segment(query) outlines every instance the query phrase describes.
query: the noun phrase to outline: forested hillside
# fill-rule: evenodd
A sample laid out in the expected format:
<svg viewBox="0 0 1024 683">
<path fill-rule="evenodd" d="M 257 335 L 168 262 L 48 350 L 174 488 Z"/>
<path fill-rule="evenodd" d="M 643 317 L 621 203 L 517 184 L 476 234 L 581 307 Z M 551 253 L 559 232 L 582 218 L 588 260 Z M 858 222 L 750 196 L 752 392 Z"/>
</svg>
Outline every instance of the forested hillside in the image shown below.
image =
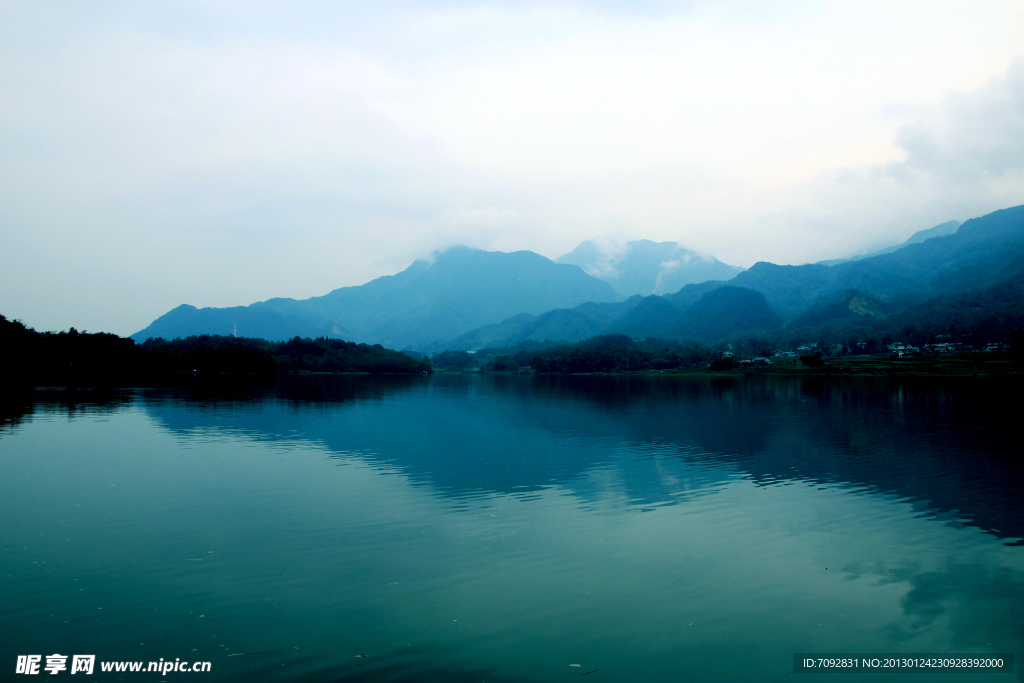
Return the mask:
<svg viewBox="0 0 1024 683">
<path fill-rule="evenodd" d="M 0 315 L 0 351 L 4 358 L 15 360 L 5 365 L 0 375 L 4 384 L 40 386 L 65 385 L 99 385 L 122 386 L 163 384 L 183 376 L 219 377 L 270 376 L 279 372 L 327 372 L 414 373 L 431 372 L 430 362 L 381 347 L 323 338 L 311 339 L 294 338 L 285 343 L 258 339 L 203 335 L 173 340 L 151 339 L 140 345 L 129 339 L 106 333 L 81 333 L 73 328 L 65 333 L 39 332 Z"/>
</svg>

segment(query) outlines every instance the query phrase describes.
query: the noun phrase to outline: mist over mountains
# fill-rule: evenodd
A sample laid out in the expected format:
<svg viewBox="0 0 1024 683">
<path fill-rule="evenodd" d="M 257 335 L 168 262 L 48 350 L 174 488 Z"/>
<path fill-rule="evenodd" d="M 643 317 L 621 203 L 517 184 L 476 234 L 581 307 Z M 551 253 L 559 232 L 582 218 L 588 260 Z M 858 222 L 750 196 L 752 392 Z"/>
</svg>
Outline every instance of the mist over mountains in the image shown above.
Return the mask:
<svg viewBox="0 0 1024 683">
<path fill-rule="evenodd" d="M 596 240 L 589 240 L 582 243 L 571 252 L 559 258 L 557 262 L 578 265 L 587 273 L 608 283 L 624 296 L 656 294 L 660 295 L 676 291 L 684 285 L 703 282 L 709 280 L 728 280 L 744 269 L 726 264 L 713 257 L 701 255 L 674 242 L 657 243 L 649 240 L 630 241 L 622 245 L 611 245 L 603 246 Z"/>
<path fill-rule="evenodd" d="M 846 258 L 821 261 L 817 262 L 820 265 L 833 265 L 893 252 L 911 244 L 919 243 L 932 238 L 955 233 L 962 224 L 958 221 L 952 220 L 933 227 L 916 232 L 909 238 L 900 244 L 855 255 Z"/>
<path fill-rule="evenodd" d="M 274 299 L 242 307 L 198 309 L 184 304 L 164 315 L 132 338 L 172 338 L 200 334 L 231 334 L 275 340 L 323 336 L 426 352 L 511 346 L 523 342 L 573 342 L 606 333 L 712 343 L 754 336 L 880 329 L 899 320 L 916 327 L 993 319 L 992 330 L 1014 325 L 1024 314 L 1024 205 L 959 223 L 951 222 L 917 233 L 901 246 L 872 255 L 837 262 L 787 266 L 760 262 L 746 270 L 701 257 L 675 243 L 633 242 L 612 255 L 590 240 L 557 262 L 531 252 L 500 253 L 457 247 L 416 262 L 403 272 L 306 300 Z M 639 292 L 662 291 L 681 278 L 695 279 L 663 294 Z M 724 273 L 718 280 L 704 277 L 712 273 Z"/>
</svg>

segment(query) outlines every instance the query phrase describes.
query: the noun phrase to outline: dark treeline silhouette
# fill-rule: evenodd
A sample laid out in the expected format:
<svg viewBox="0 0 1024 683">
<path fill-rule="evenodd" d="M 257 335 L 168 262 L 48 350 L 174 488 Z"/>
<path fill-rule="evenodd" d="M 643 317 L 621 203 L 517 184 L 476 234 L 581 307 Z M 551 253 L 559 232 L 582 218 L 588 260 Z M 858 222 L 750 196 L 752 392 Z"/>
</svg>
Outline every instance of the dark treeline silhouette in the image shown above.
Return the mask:
<svg viewBox="0 0 1024 683">
<path fill-rule="evenodd" d="M 431 366 L 426 357 L 416 358 L 397 351 L 386 349 L 380 345 L 357 344 L 338 339 L 320 338 L 314 340 L 295 338 L 278 345 L 271 352 L 278 369 L 289 371 L 391 373 L 414 373 L 431 372 Z"/>
<path fill-rule="evenodd" d="M 448 350 L 435 354 L 431 360 L 433 366 L 450 370 L 463 370 L 469 368 L 479 369 L 506 370 L 529 366 L 538 351 L 566 345 L 566 341 L 546 341 L 542 342 L 526 340 L 511 346 L 481 348 L 474 351 Z M 498 364 L 504 367 L 495 368 L 494 363 L 498 359 Z"/>
<path fill-rule="evenodd" d="M 432 364 L 441 368 L 453 370 L 461 370 L 474 364 L 475 355 L 463 350 L 447 350 L 433 356 Z"/>
<path fill-rule="evenodd" d="M 429 362 L 375 345 L 357 344 L 336 339 L 302 339 L 297 337 L 287 342 L 273 342 L 257 339 L 204 335 L 172 340 L 150 339 L 139 346 L 130 339 L 107 333 L 84 333 L 72 328 L 66 332 L 38 332 L 18 321 L 11 321 L 0 314 L 0 352 L 5 361 L 0 377 L 4 384 L 27 386 L 80 385 L 147 385 L 170 384 L 185 376 L 220 377 L 270 377 L 279 372 L 328 372 L 413 373 L 432 372 Z"/>
<path fill-rule="evenodd" d="M 577 344 L 539 351 L 534 354 L 530 364 L 537 372 L 560 373 L 629 372 L 699 368 L 707 368 L 720 354 L 700 345 L 686 344 L 671 340 L 655 339 L 634 340 L 626 335 L 602 335 Z M 502 369 L 497 367 L 502 356 L 494 359 L 494 370 Z"/>
<path fill-rule="evenodd" d="M 147 370 L 146 354 L 139 349 L 132 340 L 105 333 L 81 333 L 73 328 L 63 333 L 37 332 L 18 321 L 11 321 L 0 314 L 0 352 L 4 360 L 0 375 L 4 384 L 21 385 L 86 384 L 103 377 L 117 379 L 145 375 Z"/>
<path fill-rule="evenodd" d="M 260 339 L 240 338 L 221 336 L 203 335 L 174 340 L 149 339 L 139 347 L 153 367 L 172 373 L 227 374 L 231 375 L 252 374 L 274 374 L 277 368 L 273 355 L 274 348 L 280 345 Z"/>
<path fill-rule="evenodd" d="M 713 351 L 698 344 L 655 338 L 636 340 L 622 334 L 597 335 L 577 343 L 525 341 L 510 347 L 481 349 L 473 352 L 449 349 L 432 357 L 432 366 L 449 370 L 475 370 L 499 372 L 515 371 L 530 368 L 539 372 L 579 373 L 584 372 L 625 372 L 703 367 L 721 355 L 718 347 Z"/>
</svg>

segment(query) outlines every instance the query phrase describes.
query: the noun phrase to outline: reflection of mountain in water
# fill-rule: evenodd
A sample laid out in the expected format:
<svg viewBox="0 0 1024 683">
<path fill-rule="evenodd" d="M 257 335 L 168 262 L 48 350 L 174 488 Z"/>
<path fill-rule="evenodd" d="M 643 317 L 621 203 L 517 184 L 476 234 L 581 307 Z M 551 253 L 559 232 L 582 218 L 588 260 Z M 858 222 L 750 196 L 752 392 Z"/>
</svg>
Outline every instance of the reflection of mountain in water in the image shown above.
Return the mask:
<svg viewBox="0 0 1024 683">
<path fill-rule="evenodd" d="M 860 487 L 916 501 L 933 515 L 974 525 L 1005 539 L 1024 538 L 1024 514 L 1018 504 L 1024 472 L 1007 428 L 1019 404 L 1006 404 L 1000 381 L 831 380 L 774 378 L 502 377 L 445 376 L 432 378 L 307 378 L 283 383 L 275 392 L 224 400 L 216 397 L 150 396 L 145 406 L 154 418 L 178 433 L 235 427 L 258 439 L 317 442 L 343 458 L 354 456 L 401 473 L 452 498 L 491 492 L 521 494 L 558 484 L 588 500 L 602 493 L 592 474 L 604 471 L 633 505 L 661 504 L 712 490 L 739 475 L 763 484 L 804 481 Z"/>
</svg>

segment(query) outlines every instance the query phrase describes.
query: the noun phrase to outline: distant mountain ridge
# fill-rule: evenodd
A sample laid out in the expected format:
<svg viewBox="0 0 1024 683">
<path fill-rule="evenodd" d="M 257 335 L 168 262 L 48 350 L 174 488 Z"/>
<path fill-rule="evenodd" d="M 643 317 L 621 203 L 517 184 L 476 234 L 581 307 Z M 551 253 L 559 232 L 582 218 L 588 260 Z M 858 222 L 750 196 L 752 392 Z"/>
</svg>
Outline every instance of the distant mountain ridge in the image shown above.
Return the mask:
<svg viewBox="0 0 1024 683">
<path fill-rule="evenodd" d="M 902 243 L 890 247 L 848 257 L 844 259 L 836 259 L 816 262 L 820 265 L 830 266 L 851 261 L 859 260 L 893 252 L 911 244 L 920 243 L 932 238 L 955 233 L 961 225 L 960 221 L 951 220 L 931 228 L 918 231 Z"/>
<path fill-rule="evenodd" d="M 590 335 L 622 333 L 635 338 L 657 337 L 711 343 L 751 335 L 782 333 L 782 329 L 812 333 L 825 327 L 848 327 L 859 321 L 896 319 L 904 310 L 918 322 L 936 314 L 935 306 L 942 301 L 971 301 L 973 307 L 1007 315 L 1017 310 L 1005 300 L 1024 281 L 1024 205 L 969 220 L 950 233 L 955 221 L 916 233 L 902 246 L 873 256 L 827 265 L 784 266 L 761 261 L 727 281 L 708 281 L 682 286 L 678 291 L 661 296 L 651 295 L 605 311 L 603 316 L 592 316 L 585 307 L 503 322 L 489 328 L 486 341 L 489 346 L 509 346 L 525 339 L 575 342 L 586 338 L 573 330 L 586 330 Z M 479 346 L 485 340 L 479 331 L 468 332 L 445 348 L 472 348 L 457 345 L 471 339 Z M 573 326 L 538 325 L 538 321 L 565 319 L 572 314 Z M 954 298 L 957 294 L 983 290 L 972 298 Z M 615 309 L 621 314 L 609 322 L 607 314 Z M 1019 283 L 1008 289 L 1000 283 Z"/>
<path fill-rule="evenodd" d="M 718 281 L 705 288 L 692 300 L 688 297 L 635 296 L 622 303 L 586 304 L 570 309 L 557 309 L 538 316 L 522 315 L 472 331 L 450 341 L 431 345 L 426 351 L 455 350 L 473 351 L 482 348 L 500 348 L 514 346 L 524 341 L 573 343 L 600 335 L 625 334 L 635 338 L 653 337 L 711 343 L 728 340 L 735 337 L 758 336 L 774 332 L 781 328 L 783 320 L 768 304 L 763 294 L 747 288 L 724 286 Z"/>
<path fill-rule="evenodd" d="M 363 285 L 338 289 L 326 295 L 304 300 L 278 298 L 241 307 L 199 309 L 186 305 L 177 307 L 131 337 L 140 342 L 150 337 L 174 338 L 200 334 L 238 335 L 278 340 L 299 336 L 310 337 L 325 336 L 401 349 L 420 346 L 439 339 L 450 339 L 477 327 L 495 323 L 520 313 L 540 314 L 554 307 L 568 308 L 587 302 L 615 302 L 624 299 L 611 286 L 584 273 L 578 266 L 557 263 L 532 252 L 501 253 L 456 247 L 437 254 L 432 261 L 420 260 L 396 275 L 381 277 Z"/>
<path fill-rule="evenodd" d="M 802 312 L 820 297 L 841 291 L 855 289 L 863 291 L 882 301 L 890 302 L 900 299 L 920 300 L 938 295 L 982 287 L 996 282 L 999 273 L 1024 251 L 1024 205 L 965 221 L 955 233 L 931 238 L 884 254 L 830 266 L 811 264 L 799 266 L 782 266 L 761 261 L 732 279 L 731 284 L 761 291 L 773 307 L 788 319 Z"/>
<path fill-rule="evenodd" d="M 248 306 L 198 309 L 187 305 L 178 306 L 132 337 L 140 341 L 148 337 L 174 338 L 198 334 L 237 334 L 274 340 L 324 336 L 417 351 L 466 350 L 545 342 L 572 342 L 603 334 L 623 333 L 635 338 L 659 337 L 708 343 L 800 330 L 808 335 L 823 329 L 878 329 L 904 318 L 924 326 L 930 319 L 956 320 L 959 314 L 939 311 L 943 305 L 970 305 L 975 311 L 1004 316 L 994 329 L 1008 326 L 1022 308 L 1013 303 L 1013 296 L 1024 284 L 1024 205 L 966 221 L 950 235 L 951 222 L 916 234 L 898 249 L 833 265 L 813 264 L 790 266 L 761 262 L 729 278 L 690 283 L 671 293 L 624 297 L 607 282 L 584 272 L 579 265 L 555 262 L 531 252 L 500 253 L 457 247 L 416 262 L 400 273 L 305 300 L 273 299 Z M 633 243 L 634 262 L 622 255 L 604 262 L 636 276 L 635 282 L 658 289 L 665 281 L 665 268 L 655 273 L 648 265 L 665 266 L 665 256 L 687 252 L 676 244 L 639 241 Z M 579 261 L 592 263 L 597 245 L 585 243 L 573 251 Z"/>
<path fill-rule="evenodd" d="M 559 258 L 557 262 L 578 265 L 588 273 L 608 283 L 624 296 L 662 294 L 673 292 L 687 284 L 703 282 L 709 280 L 728 280 L 744 269 L 726 264 L 713 257 L 705 257 L 674 242 L 657 243 L 649 240 L 628 241 L 622 249 L 606 251 L 593 239 L 582 243 L 571 252 Z"/>
</svg>

